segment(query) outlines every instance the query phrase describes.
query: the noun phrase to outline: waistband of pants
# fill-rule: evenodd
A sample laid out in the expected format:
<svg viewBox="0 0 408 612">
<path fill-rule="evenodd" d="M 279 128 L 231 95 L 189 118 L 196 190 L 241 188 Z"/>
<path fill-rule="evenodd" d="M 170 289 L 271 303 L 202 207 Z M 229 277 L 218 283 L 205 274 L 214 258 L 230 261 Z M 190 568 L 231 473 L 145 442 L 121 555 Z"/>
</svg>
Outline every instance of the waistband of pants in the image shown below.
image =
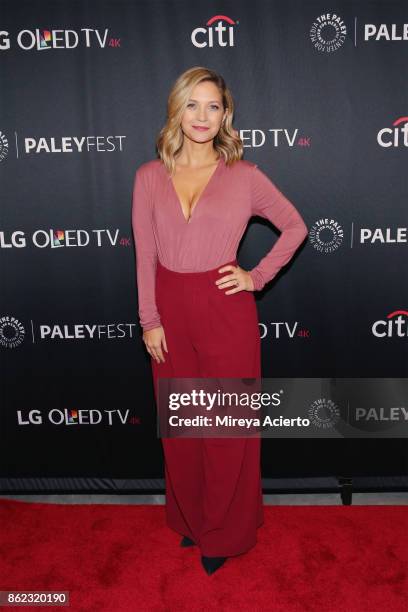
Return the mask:
<svg viewBox="0 0 408 612">
<path fill-rule="evenodd" d="M 228 273 L 228 271 L 222 272 L 218 272 L 218 270 L 227 265 L 232 265 L 237 266 L 238 262 L 236 258 L 220 265 L 215 268 L 209 270 L 198 272 L 180 272 L 171 270 L 167 268 L 158 260 L 157 263 L 157 268 L 160 272 L 170 276 L 176 279 L 182 280 L 187 279 L 200 279 L 208 278 L 213 279 L 220 278 Z"/>
</svg>

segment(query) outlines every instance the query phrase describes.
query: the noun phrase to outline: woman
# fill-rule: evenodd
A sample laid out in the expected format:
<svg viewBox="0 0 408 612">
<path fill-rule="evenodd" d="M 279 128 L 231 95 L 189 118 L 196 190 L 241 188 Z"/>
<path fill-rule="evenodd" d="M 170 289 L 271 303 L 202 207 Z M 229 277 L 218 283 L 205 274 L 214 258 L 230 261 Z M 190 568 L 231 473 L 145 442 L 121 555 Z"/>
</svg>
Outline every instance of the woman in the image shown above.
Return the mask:
<svg viewBox="0 0 408 612">
<path fill-rule="evenodd" d="M 261 290 L 291 258 L 307 234 L 307 228 L 294 206 L 255 164 L 242 159 L 243 144 L 232 126 L 234 107 L 232 96 L 222 77 L 212 70 L 195 66 L 179 76 L 169 95 L 167 120 L 157 139 L 158 158 L 142 164 L 136 171 L 133 191 L 132 224 L 136 250 L 139 315 L 145 345 L 151 360 L 156 402 L 158 378 L 261 377 L 259 323 L 253 292 Z M 255 545 L 257 528 L 263 524 L 263 514 L 260 463 L 260 436 L 252 438 L 162 438 L 165 463 L 166 495 L 166 516 L 168 526 L 183 536 L 181 546 L 199 545 L 202 565 L 208 574 L 214 573 L 230 557 L 241 554 Z M 236 257 L 238 245 L 250 218 L 255 214 L 268 219 L 281 231 L 281 235 L 267 255 L 251 270 L 246 271 L 238 265 Z"/>
</svg>

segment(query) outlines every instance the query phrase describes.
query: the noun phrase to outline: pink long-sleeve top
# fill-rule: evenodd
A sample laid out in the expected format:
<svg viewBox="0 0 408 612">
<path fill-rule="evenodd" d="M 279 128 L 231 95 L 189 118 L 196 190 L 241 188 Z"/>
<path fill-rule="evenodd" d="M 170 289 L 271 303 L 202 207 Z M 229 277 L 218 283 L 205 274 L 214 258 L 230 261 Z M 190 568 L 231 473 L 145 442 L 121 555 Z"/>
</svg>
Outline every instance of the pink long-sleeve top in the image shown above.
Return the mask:
<svg viewBox="0 0 408 612">
<path fill-rule="evenodd" d="M 256 164 L 242 159 L 228 167 L 222 155 L 187 222 L 172 180 L 161 160 L 154 159 L 144 163 L 137 169 L 134 179 L 132 209 L 132 224 L 136 253 L 136 271 L 138 294 L 139 322 L 144 331 L 160 326 L 161 322 L 155 299 L 155 278 L 157 261 L 169 269 L 179 272 L 198 272 L 213 269 L 236 258 L 238 246 L 251 216 L 259 216 L 269 220 L 282 232 L 271 249 L 249 273 L 253 281 L 255 291 L 261 290 L 290 259 L 308 234 L 308 230 L 300 214 L 294 206 L 279 190 L 267 175 L 260 170 Z"/>
</svg>

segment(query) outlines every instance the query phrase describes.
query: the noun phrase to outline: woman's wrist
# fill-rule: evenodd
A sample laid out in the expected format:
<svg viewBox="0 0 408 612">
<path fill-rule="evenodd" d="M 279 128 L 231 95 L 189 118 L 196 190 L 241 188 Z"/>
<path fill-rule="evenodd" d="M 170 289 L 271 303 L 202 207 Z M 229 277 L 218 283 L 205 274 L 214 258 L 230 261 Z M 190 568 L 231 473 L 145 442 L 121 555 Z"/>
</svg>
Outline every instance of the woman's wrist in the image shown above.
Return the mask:
<svg viewBox="0 0 408 612">
<path fill-rule="evenodd" d="M 256 268 L 252 268 L 254 269 L 248 271 L 249 274 L 252 280 L 254 288 L 254 291 L 258 291 L 263 288 L 264 285 L 263 280 Z"/>
<path fill-rule="evenodd" d="M 160 321 L 158 322 L 154 322 L 142 326 L 143 332 L 149 331 L 156 328 L 161 327 L 161 323 Z"/>
</svg>

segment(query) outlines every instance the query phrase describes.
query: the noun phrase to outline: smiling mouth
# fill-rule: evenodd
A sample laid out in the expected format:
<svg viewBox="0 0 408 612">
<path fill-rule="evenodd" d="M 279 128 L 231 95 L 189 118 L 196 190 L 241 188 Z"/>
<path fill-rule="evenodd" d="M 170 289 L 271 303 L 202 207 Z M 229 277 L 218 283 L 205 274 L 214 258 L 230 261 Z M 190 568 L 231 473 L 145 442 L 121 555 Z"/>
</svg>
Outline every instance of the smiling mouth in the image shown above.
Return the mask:
<svg viewBox="0 0 408 612">
<path fill-rule="evenodd" d="M 193 128 L 199 130 L 204 131 L 209 129 L 208 127 L 200 126 L 193 126 Z"/>
</svg>

